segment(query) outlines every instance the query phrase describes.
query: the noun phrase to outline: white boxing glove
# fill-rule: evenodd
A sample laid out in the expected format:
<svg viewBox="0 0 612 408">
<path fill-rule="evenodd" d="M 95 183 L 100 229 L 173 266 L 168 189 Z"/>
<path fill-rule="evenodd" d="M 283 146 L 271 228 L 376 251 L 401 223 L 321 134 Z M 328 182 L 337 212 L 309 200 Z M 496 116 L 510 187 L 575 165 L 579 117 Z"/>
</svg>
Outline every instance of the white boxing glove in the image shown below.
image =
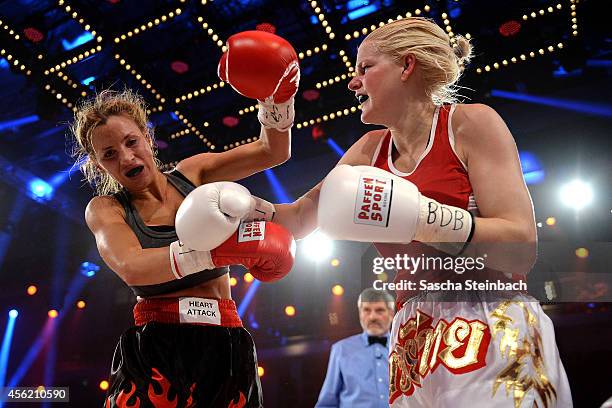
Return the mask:
<svg viewBox="0 0 612 408">
<path fill-rule="evenodd" d="M 471 237 L 474 223 L 471 214 L 466 210 L 456 207 L 442 204 L 421 194 L 415 185 L 409 181 L 376 167 L 339 165 L 330 172 L 323 182 L 318 203 L 318 225 L 330 238 L 366 242 L 408 243 L 414 240 L 426 243 L 454 243 L 458 245 L 444 246 L 444 251 L 457 254 Z"/>
<path fill-rule="evenodd" d="M 276 212 L 274 204 L 271 203 L 261 198 L 256 196 L 252 196 L 251 207 L 250 212 L 241 218 L 246 222 L 257 221 L 273 221 Z"/>
<path fill-rule="evenodd" d="M 248 189 L 236 183 L 230 182 L 215 182 L 198 187 L 185 197 L 177 212 L 175 220 L 175 227 L 178 238 L 186 247 L 200 251 L 208 251 L 217 247 L 228 239 L 237 229 L 242 218 L 249 214 L 254 204 L 252 197 Z"/>
</svg>

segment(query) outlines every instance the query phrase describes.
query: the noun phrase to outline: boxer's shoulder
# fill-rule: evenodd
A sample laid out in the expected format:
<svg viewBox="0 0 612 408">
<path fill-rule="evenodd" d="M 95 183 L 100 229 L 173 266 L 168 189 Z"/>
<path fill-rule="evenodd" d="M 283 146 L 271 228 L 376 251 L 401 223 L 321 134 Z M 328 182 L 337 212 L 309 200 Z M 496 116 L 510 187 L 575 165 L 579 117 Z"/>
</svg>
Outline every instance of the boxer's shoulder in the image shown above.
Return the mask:
<svg viewBox="0 0 612 408">
<path fill-rule="evenodd" d="M 387 132 L 387 129 L 376 129 L 378 130 L 373 130 L 366 133 L 349 148 L 341 160 L 339 164 L 358 165 L 370 165 L 373 157 L 379 145 Z"/>
<path fill-rule="evenodd" d="M 455 140 L 455 147 L 461 159 L 466 163 L 474 152 L 478 151 L 482 154 L 488 154 L 489 150 L 500 149 L 514 144 L 514 140 L 501 116 L 490 106 L 483 104 L 458 104 L 452 117 L 451 125 Z"/>
<path fill-rule="evenodd" d="M 88 204 L 85 211 L 85 217 L 87 224 L 91 227 L 104 221 L 108 222 L 117 219 L 124 220 L 124 210 L 120 203 L 113 196 L 107 195 L 100 196 L 96 196 L 91 199 Z"/>
<path fill-rule="evenodd" d="M 457 104 L 452 119 L 452 125 L 453 131 L 456 136 L 462 134 L 468 137 L 478 131 L 489 126 L 494 125 L 501 120 L 499 114 L 490 106 L 483 104 L 475 103 L 477 104 Z"/>
</svg>

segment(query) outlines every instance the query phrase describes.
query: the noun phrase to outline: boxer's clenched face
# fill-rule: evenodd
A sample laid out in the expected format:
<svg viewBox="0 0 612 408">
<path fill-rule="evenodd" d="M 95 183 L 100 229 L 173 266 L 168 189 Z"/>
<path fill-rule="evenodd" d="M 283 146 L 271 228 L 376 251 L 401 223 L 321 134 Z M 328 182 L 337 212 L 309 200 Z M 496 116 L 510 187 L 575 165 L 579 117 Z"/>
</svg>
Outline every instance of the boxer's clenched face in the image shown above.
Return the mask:
<svg viewBox="0 0 612 408">
<path fill-rule="evenodd" d="M 361 325 L 364 331 L 366 331 L 368 335 L 375 336 L 381 336 L 388 332 L 392 322 L 393 316 L 393 310 L 388 307 L 387 303 L 381 301 L 376 302 L 362 302 L 359 308 L 359 316 Z"/>
<path fill-rule="evenodd" d="M 360 45 L 357 56 L 356 67 L 356 75 L 348 84 L 349 89 L 354 92 L 362 107 L 361 120 L 365 123 L 385 125 L 393 121 L 398 113 L 394 108 L 404 96 L 401 76 L 404 68 L 390 57 L 377 51 L 376 46 L 366 41 Z"/>
<path fill-rule="evenodd" d="M 95 154 L 95 159 L 98 166 L 110 175 L 123 186 L 129 190 L 134 191 L 144 188 L 151 182 L 156 167 L 154 161 L 149 137 L 141 130 L 131 118 L 121 115 L 110 116 L 105 124 L 98 126 L 92 133 L 92 144 Z"/>
</svg>

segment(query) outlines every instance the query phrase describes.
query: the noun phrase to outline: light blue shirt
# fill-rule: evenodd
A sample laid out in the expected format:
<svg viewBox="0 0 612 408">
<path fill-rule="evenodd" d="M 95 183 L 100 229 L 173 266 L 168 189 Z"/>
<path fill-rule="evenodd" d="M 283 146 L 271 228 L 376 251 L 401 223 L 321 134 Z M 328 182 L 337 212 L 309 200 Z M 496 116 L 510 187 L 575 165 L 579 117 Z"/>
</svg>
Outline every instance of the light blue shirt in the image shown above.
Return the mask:
<svg viewBox="0 0 612 408">
<path fill-rule="evenodd" d="M 344 408 L 388 408 L 389 381 L 388 362 L 389 333 L 386 333 L 387 341 L 387 348 L 378 343 L 368 345 L 368 334 L 364 332 L 339 341 L 332 345 L 326 377 L 315 408 L 329 408 L 333 407 Z"/>
</svg>

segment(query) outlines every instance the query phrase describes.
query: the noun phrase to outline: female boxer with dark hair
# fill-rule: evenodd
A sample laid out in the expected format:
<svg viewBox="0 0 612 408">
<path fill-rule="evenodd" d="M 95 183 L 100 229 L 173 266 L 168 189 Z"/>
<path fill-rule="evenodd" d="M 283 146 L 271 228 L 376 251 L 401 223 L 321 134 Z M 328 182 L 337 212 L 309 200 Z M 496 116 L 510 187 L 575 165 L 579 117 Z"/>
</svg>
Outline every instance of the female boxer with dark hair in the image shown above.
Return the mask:
<svg viewBox="0 0 612 408">
<path fill-rule="evenodd" d="M 238 190 L 233 184 L 214 182 L 237 180 L 282 163 L 290 157 L 290 131 L 293 121 L 293 98 L 299 83 L 299 68 L 295 52 L 289 43 L 279 37 L 264 32 L 244 32 L 231 37 L 220 64 L 219 76 L 246 96 L 259 99 L 261 131 L 258 141 L 221 153 L 204 153 L 181 160 L 171 172 L 161 172 L 156 161 L 152 129 L 147 126 L 146 108 L 142 99 L 129 90 L 121 92 L 104 91 L 78 108 L 72 128 L 76 141 L 75 157 L 82 162 L 82 171 L 98 192 L 87 207 L 85 216 L 104 262 L 139 296 L 134 311 L 135 325 L 122 335 L 115 351 L 105 407 L 152 407 L 169 406 L 194 407 L 263 406 L 254 343 L 243 327 L 231 297 L 228 265 L 243 264 L 262 280 L 275 280 L 289 272 L 293 261 L 293 237 L 278 225 L 251 224 L 236 231 L 240 219 L 251 207 L 224 206 Z M 184 246 L 175 230 L 175 215 L 185 197 L 196 188 L 189 201 L 194 205 L 181 211 L 184 224 L 207 209 L 211 214 L 190 241 L 198 250 Z M 242 238 L 257 235 L 257 240 Z"/>
</svg>

